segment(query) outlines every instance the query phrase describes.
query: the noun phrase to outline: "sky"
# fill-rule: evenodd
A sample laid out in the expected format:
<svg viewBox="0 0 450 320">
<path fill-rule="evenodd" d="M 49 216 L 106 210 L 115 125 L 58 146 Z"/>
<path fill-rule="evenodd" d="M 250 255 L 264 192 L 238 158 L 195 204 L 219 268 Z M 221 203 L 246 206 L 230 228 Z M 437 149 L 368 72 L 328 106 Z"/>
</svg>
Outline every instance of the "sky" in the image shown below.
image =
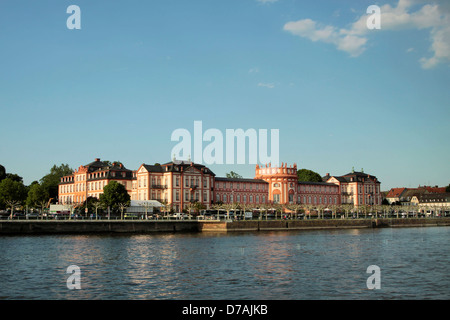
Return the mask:
<svg viewBox="0 0 450 320">
<path fill-rule="evenodd" d="M 325 174 L 344 175 L 355 169 L 377 176 L 384 191 L 394 187 L 416 187 L 420 185 L 447 186 L 450 182 L 449 116 L 450 96 L 450 7 L 449 1 L 397 0 L 330 0 L 316 1 L 294 0 L 167 0 L 163 1 L 43 0 L 37 1 L 1 0 L 0 8 L 0 162 L 8 172 L 19 174 L 27 185 L 43 177 L 53 165 L 68 164 L 74 169 L 98 159 L 120 161 L 128 168 L 135 170 L 142 164 L 165 163 L 172 160 L 172 151 L 178 142 L 170 139 L 176 129 L 187 129 L 194 137 L 194 121 L 201 121 L 203 130 L 216 129 L 224 135 L 227 129 L 279 130 L 279 161 Z M 255 164 L 207 164 L 218 177 L 233 171 L 250 178 L 254 177 Z M 374 11 L 366 11 L 373 4 L 381 10 L 378 21 Z M 66 11 L 71 4 L 79 7 L 80 15 Z M 380 22 L 380 28 L 368 28 L 368 22 Z M 79 21 L 80 29 L 68 28 Z"/>
</svg>

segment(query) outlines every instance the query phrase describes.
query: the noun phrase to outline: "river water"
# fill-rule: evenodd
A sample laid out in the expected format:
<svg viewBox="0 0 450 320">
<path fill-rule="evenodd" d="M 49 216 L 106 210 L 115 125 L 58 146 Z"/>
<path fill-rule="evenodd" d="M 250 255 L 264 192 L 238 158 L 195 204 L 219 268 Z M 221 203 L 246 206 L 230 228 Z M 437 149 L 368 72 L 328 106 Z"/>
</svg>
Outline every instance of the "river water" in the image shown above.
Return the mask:
<svg viewBox="0 0 450 320">
<path fill-rule="evenodd" d="M 308 231 L 227 233 L 183 233 L 140 235 L 59 235 L 33 236 L 0 236 L 0 299 L 159 299 L 256 300 L 365 299 L 450 299 L 449 254 L 450 227 L 362 229 Z M 69 289 L 67 283 L 75 284 L 71 273 L 67 273 L 67 267 L 77 265 L 80 271 L 79 282 L 81 289 Z M 378 276 L 379 289 L 368 289 L 367 278 Z M 378 274 L 367 273 L 367 268 L 374 265 L 380 269 Z"/>
</svg>

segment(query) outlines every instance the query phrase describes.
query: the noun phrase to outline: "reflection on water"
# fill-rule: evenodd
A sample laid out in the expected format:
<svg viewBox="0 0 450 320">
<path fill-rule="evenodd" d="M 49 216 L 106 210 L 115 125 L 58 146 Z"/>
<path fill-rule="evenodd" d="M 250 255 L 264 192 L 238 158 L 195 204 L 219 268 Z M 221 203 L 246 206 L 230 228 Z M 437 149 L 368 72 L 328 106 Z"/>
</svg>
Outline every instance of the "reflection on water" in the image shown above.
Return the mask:
<svg viewBox="0 0 450 320">
<path fill-rule="evenodd" d="M 450 281 L 446 271 L 450 261 L 447 246 L 450 228 L 446 227 L 424 228 L 383 229 L 360 229 L 325 231 L 304 231 L 215 234 L 171 234 L 100 236 L 32 236 L 0 237 L 0 299 L 263 299 L 450 299 Z M 69 265 L 78 265 L 81 270 L 81 290 L 69 290 L 66 286 L 67 275 L 66 270 Z M 381 270 L 381 290 L 367 290 L 366 283 L 368 276 L 366 270 L 369 265 L 378 265 Z"/>
</svg>

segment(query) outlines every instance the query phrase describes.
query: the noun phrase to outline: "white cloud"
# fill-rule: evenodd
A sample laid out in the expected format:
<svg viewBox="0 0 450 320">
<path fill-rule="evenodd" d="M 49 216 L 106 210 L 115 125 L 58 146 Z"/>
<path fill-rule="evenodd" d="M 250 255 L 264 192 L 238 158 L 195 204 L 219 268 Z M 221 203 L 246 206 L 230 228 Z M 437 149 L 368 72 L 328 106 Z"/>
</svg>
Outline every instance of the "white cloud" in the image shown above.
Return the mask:
<svg viewBox="0 0 450 320">
<path fill-rule="evenodd" d="M 364 38 L 357 35 L 343 33 L 337 28 L 333 26 L 322 26 L 310 19 L 305 19 L 294 22 L 285 23 L 284 30 L 291 32 L 292 34 L 307 38 L 313 41 L 320 41 L 333 44 L 340 50 L 346 51 L 352 56 L 358 56 L 364 51 L 364 47 L 363 47 L 367 40 Z"/>
<path fill-rule="evenodd" d="M 322 25 L 310 19 L 305 19 L 297 21 L 289 22 L 284 25 L 284 30 L 298 36 L 306 38 L 312 41 L 319 41 L 335 45 L 337 49 L 349 53 L 352 57 L 356 57 L 362 54 L 366 48 L 365 46 L 371 33 L 382 31 L 399 30 L 417 30 L 430 29 L 430 38 L 431 44 L 430 51 L 434 54 L 430 57 L 423 57 L 420 61 L 423 68 L 431 68 L 443 62 L 450 61 L 450 7 L 448 0 L 436 0 L 436 2 L 423 4 L 424 0 L 399 0 L 396 7 L 392 7 L 388 4 L 380 7 L 381 11 L 381 30 L 369 30 L 367 27 L 367 20 L 370 15 L 365 14 L 360 17 L 347 28 L 340 29 L 334 26 L 328 25 Z M 412 12 L 411 9 L 419 6 L 420 8 Z"/>
<path fill-rule="evenodd" d="M 275 87 L 276 86 L 272 83 L 260 83 L 262 82 L 258 83 L 258 86 L 261 87 L 265 87 L 271 89 Z"/>
<path fill-rule="evenodd" d="M 252 68 L 247 72 L 252 73 L 258 73 L 259 72 L 259 68 L 257 67 L 253 68 Z"/>
</svg>

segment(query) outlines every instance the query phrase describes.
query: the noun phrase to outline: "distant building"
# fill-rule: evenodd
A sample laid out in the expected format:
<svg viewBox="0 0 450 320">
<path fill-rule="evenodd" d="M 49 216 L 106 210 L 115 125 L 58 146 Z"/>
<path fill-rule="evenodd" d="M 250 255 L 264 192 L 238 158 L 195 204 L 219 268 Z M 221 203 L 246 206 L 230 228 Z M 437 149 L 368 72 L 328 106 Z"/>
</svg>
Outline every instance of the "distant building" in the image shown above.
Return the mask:
<svg viewBox="0 0 450 320">
<path fill-rule="evenodd" d="M 388 204 L 394 204 L 401 201 L 400 200 L 400 199 L 402 195 L 407 189 L 408 188 L 391 188 L 387 194 L 386 196 L 386 200 L 390 203 Z"/>
<path fill-rule="evenodd" d="M 381 201 L 382 201 L 380 188 L 381 182 L 373 175 L 365 173 L 363 169 L 359 172 L 355 172 L 353 168 L 352 172 L 342 176 L 332 176 L 328 174 L 322 179 L 328 183 L 339 185 L 339 191 L 341 198 L 340 200 L 341 204 L 351 204 L 356 206 L 363 205 L 381 205 Z"/>
<path fill-rule="evenodd" d="M 438 187 L 420 186 L 417 188 L 394 188 L 390 189 L 386 196 L 387 201 L 391 204 L 396 204 L 405 206 L 414 205 L 419 205 L 419 200 L 422 195 L 433 194 L 437 194 L 445 192 L 445 187 L 442 188 Z"/>
<path fill-rule="evenodd" d="M 413 197 L 413 201 L 417 203 L 419 208 L 423 213 L 432 214 L 440 214 L 444 215 L 449 213 L 450 209 L 450 193 L 427 193 L 429 194 L 424 194 Z"/>
</svg>

